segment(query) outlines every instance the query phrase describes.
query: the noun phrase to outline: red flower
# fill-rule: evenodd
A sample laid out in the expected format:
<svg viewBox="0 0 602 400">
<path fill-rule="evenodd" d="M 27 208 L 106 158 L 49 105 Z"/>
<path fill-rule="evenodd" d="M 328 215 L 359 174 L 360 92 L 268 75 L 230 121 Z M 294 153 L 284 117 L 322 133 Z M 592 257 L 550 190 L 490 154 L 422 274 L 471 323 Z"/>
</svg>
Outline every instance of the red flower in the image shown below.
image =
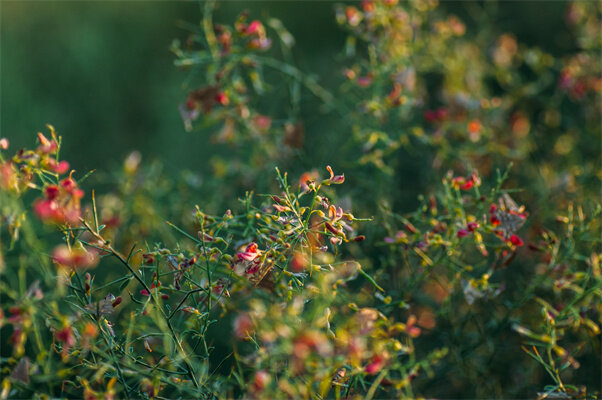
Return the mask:
<svg viewBox="0 0 602 400">
<path fill-rule="evenodd" d="M 67 326 L 61 330 L 56 332 L 56 336 L 57 340 L 58 340 L 65 343 L 69 347 L 74 345 L 75 343 L 75 337 L 71 328 L 71 327 Z"/>
<path fill-rule="evenodd" d="M 468 190 L 472 188 L 474 185 L 474 183 L 471 179 L 460 186 L 460 189 L 464 190 Z"/>
<path fill-rule="evenodd" d="M 457 236 L 458 238 L 462 238 L 468 236 L 470 233 L 470 231 L 463 229 L 459 229 L 457 232 Z"/>
<path fill-rule="evenodd" d="M 469 222 L 467 225 L 467 227 L 468 231 L 472 232 L 476 230 L 479 226 L 480 225 L 476 222 Z"/>
<path fill-rule="evenodd" d="M 227 106 L 229 103 L 229 98 L 225 92 L 219 92 L 216 96 L 215 100 L 217 100 L 215 101 L 223 106 Z"/>
<path fill-rule="evenodd" d="M 447 111 L 446 109 L 441 107 L 442 108 L 440 108 L 436 110 L 429 110 L 425 111 L 424 116 L 425 119 L 429 122 L 440 122 L 444 121 L 447 117 Z"/>
<path fill-rule="evenodd" d="M 50 185 L 45 188 L 45 195 L 48 200 L 53 200 L 58 197 L 59 193 L 59 188 L 55 185 Z"/>
<path fill-rule="evenodd" d="M 510 237 L 509 241 L 512 245 L 520 247 L 521 245 L 522 247 L 524 243 L 522 239 L 516 235 L 514 234 Z"/>
<path fill-rule="evenodd" d="M 48 168 L 54 172 L 58 173 L 59 174 L 64 174 L 68 171 L 69 167 L 69 163 L 65 160 L 61 161 L 58 163 L 52 158 L 50 158 L 47 162 Z"/>
<path fill-rule="evenodd" d="M 259 392 L 263 390 L 265 386 L 269 384 L 271 377 L 268 372 L 264 371 L 265 370 L 261 370 L 256 372 L 253 383 L 253 389 L 255 392 Z"/>
<path fill-rule="evenodd" d="M 365 367 L 365 372 L 368 374 L 373 375 L 378 373 L 384 366 L 387 360 L 387 353 L 382 353 L 384 354 L 377 354 L 372 357 L 369 364 Z"/>
<path fill-rule="evenodd" d="M 244 260 L 248 261 L 252 261 L 256 259 L 257 257 L 261 255 L 261 253 L 258 249 L 258 248 L 257 244 L 253 242 L 248 245 L 244 252 L 243 252 L 236 254 L 236 256 L 240 261 Z"/>
</svg>

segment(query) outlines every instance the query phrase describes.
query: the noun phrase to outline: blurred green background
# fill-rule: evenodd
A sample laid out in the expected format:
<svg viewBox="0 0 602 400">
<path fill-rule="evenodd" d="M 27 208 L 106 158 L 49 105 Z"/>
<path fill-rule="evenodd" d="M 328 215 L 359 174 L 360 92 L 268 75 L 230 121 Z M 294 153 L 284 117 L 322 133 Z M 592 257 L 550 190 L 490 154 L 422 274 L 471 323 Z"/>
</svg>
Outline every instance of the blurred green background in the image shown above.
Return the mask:
<svg viewBox="0 0 602 400">
<path fill-rule="evenodd" d="M 202 173 L 210 172 L 207 159 L 216 148 L 207 145 L 207 134 L 185 131 L 177 107 L 185 99 L 186 91 L 181 87 L 187 73 L 173 67 L 174 57 L 168 49 L 176 37 L 184 41 L 188 35 L 187 24 L 199 24 L 202 6 L 197 2 L 138 1 L 116 2 L 74 1 L 2 1 L 1 6 L 1 125 L 1 136 L 10 138 L 12 149 L 33 145 L 36 132 L 45 130 L 44 124 L 52 123 L 64 138 L 63 157 L 70 160 L 74 168 L 82 172 L 93 169 L 106 169 L 117 164 L 132 150 L 139 149 L 146 160 L 160 158 L 171 171 L 187 168 Z M 241 10 L 248 9 L 256 18 L 275 17 L 281 19 L 296 39 L 295 56 L 300 68 L 320 76 L 320 83 L 332 89 L 340 79 L 342 65 L 336 61 L 344 44 L 345 34 L 336 27 L 333 9 L 335 2 L 277 1 L 219 2 L 214 21 L 230 23 Z M 574 48 L 574 41 L 564 22 L 566 2 L 514 2 L 486 3 L 495 18 L 494 31 L 514 33 L 520 43 L 539 46 L 557 56 Z M 327 118 L 311 118 L 318 105 L 304 103 L 307 142 L 340 141 L 346 138 L 325 138 L 329 123 L 337 122 Z M 477 35 L 474 8 L 483 5 L 470 2 L 442 2 L 441 6 L 467 22 L 469 35 Z M 328 160 L 305 160 L 322 164 Z"/>
</svg>

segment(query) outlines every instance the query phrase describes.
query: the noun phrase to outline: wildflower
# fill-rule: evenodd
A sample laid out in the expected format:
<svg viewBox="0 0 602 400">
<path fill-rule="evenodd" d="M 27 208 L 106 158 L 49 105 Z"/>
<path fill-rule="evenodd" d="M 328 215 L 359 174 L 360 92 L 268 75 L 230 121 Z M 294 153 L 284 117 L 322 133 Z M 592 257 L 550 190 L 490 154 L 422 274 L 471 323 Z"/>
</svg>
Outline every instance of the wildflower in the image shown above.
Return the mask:
<svg viewBox="0 0 602 400">
<path fill-rule="evenodd" d="M 468 190 L 472 188 L 474 186 L 474 182 L 472 180 L 468 180 L 470 181 L 467 181 L 459 187 L 463 190 Z"/>
<path fill-rule="evenodd" d="M 345 11 L 345 15 L 347 22 L 350 26 L 354 27 L 359 25 L 363 18 L 363 14 L 355 7 L 351 6 L 348 6 Z"/>
<path fill-rule="evenodd" d="M 522 239 L 516 235 L 514 234 L 513 233 L 509 239 L 509 242 L 513 245 L 518 247 L 523 246 L 524 243 Z"/>
<path fill-rule="evenodd" d="M 40 145 L 38 149 L 40 152 L 48 154 L 54 152 L 57 148 L 58 146 L 55 140 L 49 140 L 40 132 L 38 132 L 38 138 L 40 142 Z"/>
<path fill-rule="evenodd" d="M 468 222 L 467 225 L 467 230 L 471 232 L 472 232 L 479 228 L 479 224 L 476 222 Z"/>
<path fill-rule="evenodd" d="M 376 309 L 372 308 L 361 308 L 355 315 L 355 320 L 359 327 L 359 331 L 360 335 L 365 335 L 373 330 L 375 325 L 375 321 L 379 318 L 380 313 Z"/>
<path fill-rule="evenodd" d="M 480 178 L 476 172 L 467 177 L 453 177 L 451 181 L 453 187 L 457 190 L 468 190 L 476 186 L 480 186 L 481 182 Z"/>
<path fill-rule="evenodd" d="M 120 303 L 121 305 L 122 299 L 122 297 L 120 296 L 118 296 L 112 303 L 113 308 L 116 308 Z"/>
<path fill-rule="evenodd" d="M 361 5 L 362 9 L 365 13 L 369 13 L 373 11 L 375 6 L 373 1 L 371 0 L 362 0 Z"/>
<path fill-rule="evenodd" d="M 339 220 L 343 217 L 344 213 L 342 208 L 340 207 L 335 207 L 334 205 L 330 205 L 328 209 L 328 214 L 329 218 L 333 223 Z"/>
<path fill-rule="evenodd" d="M 260 392 L 270 383 L 271 379 L 271 377 L 267 371 L 263 370 L 258 370 L 255 374 L 253 382 L 252 389 L 255 392 Z"/>
<path fill-rule="evenodd" d="M 150 296 L 150 294 L 149 290 L 145 289 L 142 289 L 140 292 L 143 296 L 148 297 Z M 158 280 L 158 284 L 152 283 L 150 287 L 151 290 L 157 288 L 157 289 L 161 286 L 161 282 L 159 281 Z"/>
<path fill-rule="evenodd" d="M 58 186 L 54 185 L 48 185 L 44 190 L 45 199 L 39 199 L 34 202 L 34 213 L 44 222 L 63 224 L 77 224 L 81 215 L 80 208 L 80 200 L 83 196 L 83 191 L 79 189 L 76 182 L 70 178 L 66 178 L 61 181 Z"/>
<path fill-rule="evenodd" d="M 222 91 L 217 94 L 215 99 L 217 103 L 218 103 L 223 106 L 226 106 L 230 103 L 229 98 L 226 93 Z"/>
<path fill-rule="evenodd" d="M 468 132 L 472 134 L 478 134 L 481 128 L 481 123 L 477 120 L 471 120 L 468 124 Z"/>
<path fill-rule="evenodd" d="M 79 269 L 93 267 L 97 264 L 99 260 L 97 252 L 92 250 L 87 251 L 82 247 L 75 248 L 64 245 L 59 245 L 54 250 L 52 258 L 55 263 L 63 267 L 69 267 Z"/>
<path fill-rule="evenodd" d="M 330 175 L 329 179 L 324 182 L 329 182 L 326 184 L 342 184 L 345 180 L 344 174 L 340 175 L 335 175 L 331 167 L 328 165 L 326 168 L 328 171 Z"/>
<path fill-rule="evenodd" d="M 276 210 L 276 211 L 280 212 L 284 212 L 291 211 L 290 207 L 283 206 L 276 204 L 273 205 L 273 206 Z"/>
<path fill-rule="evenodd" d="M 256 259 L 257 257 L 261 255 L 261 251 L 258 250 L 258 247 L 256 243 L 252 242 L 246 248 L 244 252 L 238 253 L 236 255 L 237 259 L 241 261 L 243 260 L 248 261 L 252 261 Z"/>
<path fill-rule="evenodd" d="M 145 253 L 144 252 L 143 257 L 144 264 L 149 265 L 154 264 L 155 260 L 154 254 L 152 253 Z"/>
<path fill-rule="evenodd" d="M 310 185 L 314 183 L 319 177 L 319 175 L 317 171 L 313 170 L 312 171 L 303 173 L 300 178 L 299 181 L 299 186 L 301 190 L 302 193 L 308 192 L 310 189 Z"/>
<path fill-rule="evenodd" d="M 438 122 L 442 122 L 446 120 L 447 116 L 447 111 L 445 108 L 441 107 L 436 110 L 429 110 L 425 111 L 424 115 L 424 119 L 431 123 Z"/>
<path fill-rule="evenodd" d="M 5 190 L 18 190 L 18 177 L 12 162 L 5 162 L 0 164 L 0 187 Z"/>
<path fill-rule="evenodd" d="M 469 230 L 463 229 L 459 229 L 457 232 L 457 236 L 458 238 L 462 238 L 468 236 L 471 232 Z"/>
<path fill-rule="evenodd" d="M 0 149 L 4 150 L 8 149 L 9 145 L 9 143 L 8 139 L 4 138 L 1 138 L 0 141 Z"/>
<path fill-rule="evenodd" d="M 87 322 L 84 328 L 83 335 L 84 337 L 93 339 L 97 336 L 98 332 L 98 330 L 95 324 L 91 322 Z"/>
<path fill-rule="evenodd" d="M 69 167 L 69 163 L 67 161 L 63 160 L 57 163 L 55 159 L 51 158 L 47 160 L 47 165 L 50 170 L 59 174 L 60 175 L 64 174 L 68 171 Z"/>
<path fill-rule="evenodd" d="M 331 224 L 329 222 L 325 222 L 325 226 L 327 230 L 331 232 L 331 233 L 335 235 L 339 235 L 341 232 L 337 229 Z"/>
<path fill-rule="evenodd" d="M 490 224 L 494 227 L 495 227 L 501 224 L 501 221 L 497 218 L 496 214 L 497 206 L 494 204 L 493 203 L 490 207 Z"/>
<path fill-rule="evenodd" d="M 414 315 L 410 315 L 406 323 L 406 332 L 413 338 L 415 338 L 419 336 L 421 332 L 421 329 L 415 325 L 417 321 L 417 319 Z"/>
<path fill-rule="evenodd" d="M 289 265 L 289 270 L 294 273 L 302 272 L 307 266 L 308 264 L 308 259 L 306 255 L 304 253 L 300 252 L 295 252 Z"/>
<path fill-rule="evenodd" d="M 252 334 L 254 330 L 254 324 L 251 318 L 248 314 L 244 313 L 237 316 L 234 321 L 234 333 L 238 338 L 243 339 L 248 339 Z"/>
<path fill-rule="evenodd" d="M 365 75 L 367 76 L 361 76 L 357 78 L 357 85 L 363 88 L 370 86 L 373 80 L 373 76 L 370 74 Z"/>
<path fill-rule="evenodd" d="M 68 352 L 71 347 L 75 345 L 76 341 L 75 340 L 75 336 L 73 330 L 70 326 L 65 326 L 64 328 L 56 332 L 55 336 L 58 341 L 63 343 L 63 347 L 62 354 L 63 359 L 66 359 Z"/>
<path fill-rule="evenodd" d="M 387 351 L 374 355 L 370 360 L 370 362 L 364 369 L 367 374 L 374 375 L 381 371 L 387 362 L 389 357 Z"/>
<path fill-rule="evenodd" d="M 261 22 L 257 20 L 253 20 L 247 27 L 244 32 L 244 34 L 249 35 L 254 35 L 261 36 L 265 35 L 265 28 Z"/>
<path fill-rule="evenodd" d="M 330 355 L 332 351 L 332 346 L 323 333 L 316 331 L 307 331 L 293 341 L 293 354 L 297 360 L 304 360 L 311 354 L 314 352 L 323 357 Z"/>
<path fill-rule="evenodd" d="M 253 124 L 256 129 L 260 132 L 266 132 L 270 128 L 272 123 L 272 119 L 268 116 L 260 115 L 258 114 L 254 116 L 253 120 Z"/>
</svg>

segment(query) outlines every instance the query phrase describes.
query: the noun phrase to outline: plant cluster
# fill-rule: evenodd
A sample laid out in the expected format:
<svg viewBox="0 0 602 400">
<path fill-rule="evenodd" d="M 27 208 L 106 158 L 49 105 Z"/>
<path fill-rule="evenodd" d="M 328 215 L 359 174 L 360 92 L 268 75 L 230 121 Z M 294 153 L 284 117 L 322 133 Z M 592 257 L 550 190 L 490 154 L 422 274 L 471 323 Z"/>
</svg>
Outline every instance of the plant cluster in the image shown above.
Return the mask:
<svg viewBox="0 0 602 400">
<path fill-rule="evenodd" d="M 256 20 L 244 12 L 230 25 L 213 23 L 214 2 L 204 2 L 202 22 L 184 43 L 174 42 L 177 67 L 190 70 L 180 110 L 186 130 L 208 132 L 217 148 L 227 149 L 227 157 L 215 155 L 213 179 L 183 171 L 179 177 L 166 176 L 158 163 L 146 164 L 138 152 L 130 153 L 119 170 L 104 174 L 81 174 L 60 158 L 61 138 L 50 125 L 48 134 L 39 133 L 37 148 L 11 153 L 8 139 L 0 139 L 0 311 L 2 388 L 0 398 L 280 398 L 365 398 L 478 397 L 599 398 L 602 279 L 600 262 L 599 145 L 600 67 L 600 4 L 576 2 L 567 7 L 567 23 L 575 28 L 578 50 L 562 59 L 519 43 L 513 35 L 489 30 L 471 38 L 471 25 L 443 11 L 436 1 L 366 1 L 335 7 L 335 20 L 348 34 L 336 94 L 294 65 L 292 36 L 277 19 Z M 320 150 L 310 145 L 312 123 L 303 119 L 304 92 L 323 101 L 322 115 L 344 116 L 337 128 L 352 139 Z M 407 188 L 399 172 L 411 164 L 418 188 Z M 486 5 L 473 8 L 479 27 L 491 16 Z M 418 206 L 407 208 L 407 193 L 418 196 Z M 317 169 L 305 169 L 307 159 L 320 159 Z"/>
</svg>

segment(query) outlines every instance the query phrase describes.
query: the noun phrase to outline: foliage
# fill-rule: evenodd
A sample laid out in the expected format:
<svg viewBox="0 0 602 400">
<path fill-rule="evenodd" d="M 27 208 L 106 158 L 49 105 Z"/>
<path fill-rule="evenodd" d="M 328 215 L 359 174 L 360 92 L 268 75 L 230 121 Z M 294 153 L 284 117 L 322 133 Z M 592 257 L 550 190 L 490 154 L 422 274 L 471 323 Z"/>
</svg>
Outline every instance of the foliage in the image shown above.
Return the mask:
<svg viewBox="0 0 602 400">
<path fill-rule="evenodd" d="M 1 271 L 2 398 L 331 398 L 501 397 L 597 398 L 600 394 L 600 314 L 602 310 L 599 185 L 600 31 L 600 4 L 574 2 L 567 7 L 567 21 L 574 26 L 579 48 L 563 59 L 518 43 L 514 36 L 485 29 L 475 37 L 457 16 L 444 14 L 435 1 L 366 1 L 335 7 L 335 20 L 349 35 L 341 58 L 347 63 L 335 93 L 294 65 L 293 37 L 277 19 L 254 20 L 244 12 L 230 26 L 213 23 L 214 2 L 205 2 L 202 22 L 184 43 L 173 42 L 176 66 L 190 71 L 181 112 L 186 131 L 212 131 L 212 146 L 223 151 L 210 160 L 216 176 L 204 180 L 189 171 L 170 178 L 158 164 L 144 164 L 138 151 L 129 154 L 120 170 L 100 174 L 94 191 L 88 178 L 60 159 L 61 139 L 50 125 L 48 134 L 38 133 L 38 148 L 9 153 L 9 140 L 0 140 Z M 304 122 L 302 108 L 307 94 L 323 102 L 319 118 L 341 118 L 337 136 L 349 134 L 348 142 L 316 148 L 304 139 L 312 124 Z M 418 189 L 404 187 L 397 171 L 411 164 L 422 192 L 414 212 L 407 212 L 408 196 Z M 299 177 L 279 172 L 309 159 L 336 166 L 306 170 Z M 480 26 L 487 26 L 488 9 L 476 7 Z"/>
</svg>

